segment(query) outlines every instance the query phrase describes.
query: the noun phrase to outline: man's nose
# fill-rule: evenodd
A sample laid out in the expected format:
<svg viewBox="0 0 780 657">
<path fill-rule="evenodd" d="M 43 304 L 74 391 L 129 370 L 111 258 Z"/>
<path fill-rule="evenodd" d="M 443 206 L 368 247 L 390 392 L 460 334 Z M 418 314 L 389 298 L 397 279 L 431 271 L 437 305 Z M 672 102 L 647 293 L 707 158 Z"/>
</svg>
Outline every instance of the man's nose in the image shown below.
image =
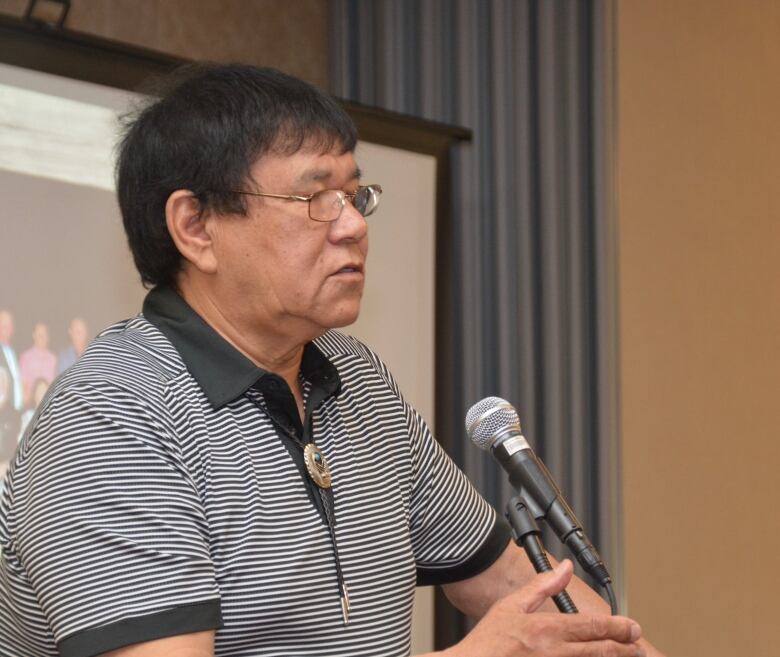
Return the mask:
<svg viewBox="0 0 780 657">
<path fill-rule="evenodd" d="M 346 240 L 353 241 L 359 241 L 365 237 L 367 233 L 367 221 L 351 202 L 347 201 L 344 206 L 338 219 L 331 223 L 330 239 L 335 242 Z"/>
</svg>

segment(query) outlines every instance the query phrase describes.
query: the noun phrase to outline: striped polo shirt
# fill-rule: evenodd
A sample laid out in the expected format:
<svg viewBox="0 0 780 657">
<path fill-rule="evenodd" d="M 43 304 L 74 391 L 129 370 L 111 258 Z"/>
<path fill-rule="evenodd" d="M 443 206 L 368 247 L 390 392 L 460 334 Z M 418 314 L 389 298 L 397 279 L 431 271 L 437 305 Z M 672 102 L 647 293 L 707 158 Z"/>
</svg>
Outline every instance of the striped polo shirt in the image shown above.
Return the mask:
<svg viewBox="0 0 780 657">
<path fill-rule="evenodd" d="M 304 423 L 283 378 L 257 367 L 223 339 L 170 288 L 157 288 L 147 295 L 142 314 L 102 331 L 80 360 L 55 382 L 23 439 L 8 472 L 0 505 L 0 652 L 3 657 L 87 657 L 140 641 L 216 628 L 216 656 L 300 655 L 409 655 L 414 585 L 451 582 L 472 576 L 493 563 L 509 542 L 509 527 L 477 493 L 436 442 L 419 414 L 405 401 L 383 362 L 358 340 L 330 330 L 305 348 L 300 374 L 305 400 Z M 352 604 L 349 624 L 342 618 L 333 541 L 323 498 L 305 470 L 301 449 L 308 440 L 316 441 L 331 469 L 335 543 Z"/>
</svg>

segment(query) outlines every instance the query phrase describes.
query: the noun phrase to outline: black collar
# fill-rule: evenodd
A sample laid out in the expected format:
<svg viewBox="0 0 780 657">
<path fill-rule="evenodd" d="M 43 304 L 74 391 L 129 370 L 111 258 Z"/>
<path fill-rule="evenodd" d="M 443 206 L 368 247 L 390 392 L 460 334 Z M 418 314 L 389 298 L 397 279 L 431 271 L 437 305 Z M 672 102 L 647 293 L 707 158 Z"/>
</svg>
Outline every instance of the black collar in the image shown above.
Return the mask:
<svg viewBox="0 0 780 657">
<path fill-rule="evenodd" d="M 187 368 L 203 390 L 213 407 L 219 408 L 239 397 L 266 376 L 273 374 L 257 366 L 223 338 L 193 310 L 175 290 L 166 286 L 159 286 L 148 293 L 143 304 L 143 316 L 167 337 L 179 353 Z M 336 393 L 340 386 L 340 380 L 336 369 L 314 343 L 307 343 L 304 348 L 301 365 L 301 373 L 315 388 L 321 388 L 326 397 Z"/>
</svg>

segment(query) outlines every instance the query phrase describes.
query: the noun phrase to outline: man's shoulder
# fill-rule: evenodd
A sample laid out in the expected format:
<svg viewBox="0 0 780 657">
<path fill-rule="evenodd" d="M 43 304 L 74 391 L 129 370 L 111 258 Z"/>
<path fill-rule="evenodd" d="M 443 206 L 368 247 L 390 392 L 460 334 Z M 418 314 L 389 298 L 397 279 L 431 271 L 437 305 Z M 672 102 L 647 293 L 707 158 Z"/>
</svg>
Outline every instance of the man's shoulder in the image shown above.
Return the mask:
<svg viewBox="0 0 780 657">
<path fill-rule="evenodd" d="M 378 354 L 357 338 L 335 330 L 329 330 L 313 342 L 324 355 L 336 365 L 342 378 L 346 375 L 363 375 L 368 371 L 375 373 L 392 389 L 395 394 L 400 395 L 396 382 L 387 366 Z M 361 374 L 356 371 L 354 364 L 362 365 L 359 369 Z"/>
<path fill-rule="evenodd" d="M 93 385 L 106 385 L 135 390 L 157 385 L 178 375 L 184 368 L 181 357 L 167 338 L 140 314 L 132 318 L 118 322 L 101 331 L 89 345 L 78 361 L 65 372 L 58 381 L 57 387 L 66 387 L 80 384 Z"/>
<path fill-rule="evenodd" d="M 314 340 L 314 343 L 323 354 L 330 359 L 336 359 L 340 357 L 345 357 L 364 361 L 369 364 L 382 363 L 381 359 L 376 353 L 360 340 L 350 335 L 334 330 L 328 330 L 326 333 Z"/>
<path fill-rule="evenodd" d="M 115 323 L 99 333 L 78 360 L 54 381 L 26 428 L 17 457 L 19 463 L 33 454 L 48 454 L 50 447 L 64 444 L 68 440 L 79 441 L 81 421 L 110 422 L 135 435 L 138 431 L 144 440 L 151 435 L 160 436 L 170 419 L 166 395 L 169 382 L 185 369 L 180 358 L 168 339 L 139 314 L 133 318 Z M 160 429 L 159 433 L 148 433 L 146 426 Z M 102 434 L 110 440 L 111 432 Z"/>
</svg>

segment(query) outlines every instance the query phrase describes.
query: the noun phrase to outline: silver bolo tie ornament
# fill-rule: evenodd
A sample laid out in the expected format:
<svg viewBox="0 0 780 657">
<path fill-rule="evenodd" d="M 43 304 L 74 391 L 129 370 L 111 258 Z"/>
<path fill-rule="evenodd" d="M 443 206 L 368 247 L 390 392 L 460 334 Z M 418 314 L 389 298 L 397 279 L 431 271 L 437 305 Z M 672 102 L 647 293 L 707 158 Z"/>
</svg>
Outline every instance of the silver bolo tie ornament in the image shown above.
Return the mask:
<svg viewBox="0 0 780 657">
<path fill-rule="evenodd" d="M 304 459 L 308 474 L 315 483 L 322 489 L 331 489 L 332 481 L 330 470 L 324 455 L 320 449 L 315 443 L 311 442 L 305 445 L 304 450 Z"/>
</svg>

